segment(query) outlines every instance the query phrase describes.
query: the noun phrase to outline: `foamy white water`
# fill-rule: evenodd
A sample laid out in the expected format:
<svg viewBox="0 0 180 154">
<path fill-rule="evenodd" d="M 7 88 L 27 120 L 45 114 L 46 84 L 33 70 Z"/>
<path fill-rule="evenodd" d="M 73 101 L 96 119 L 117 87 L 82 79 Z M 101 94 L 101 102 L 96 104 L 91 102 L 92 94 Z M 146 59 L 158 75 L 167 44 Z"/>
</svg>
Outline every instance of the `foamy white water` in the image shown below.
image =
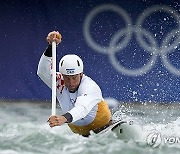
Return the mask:
<svg viewBox="0 0 180 154">
<path fill-rule="evenodd" d="M 88 138 L 83 137 L 72 133 L 66 124 L 60 127 L 52 128 L 48 126 L 47 120 L 51 113 L 51 104 L 47 105 L 47 103 L 30 103 L 24 102 L 18 103 L 13 102 L 9 103 L 5 102 L 1 102 L 0 105 L 0 154 L 60 154 L 80 154 L 78 153 L 89 154 L 93 153 L 104 154 L 117 154 L 121 153 L 126 154 L 142 154 L 147 153 L 170 154 L 168 153 L 178 154 L 180 149 L 180 141 L 179 143 L 180 135 L 179 129 L 180 131 L 179 105 L 174 104 L 168 105 L 142 104 L 126 104 L 121 108 L 126 115 L 131 116 L 136 119 L 140 122 L 143 128 L 143 134 L 145 139 L 141 142 L 137 142 L 131 141 L 125 142 L 117 138 L 116 134 L 112 132 L 104 134 L 93 134 Z M 152 138 L 158 140 L 154 143 L 150 142 Z M 62 110 L 57 109 L 58 113 L 60 114 Z M 149 139 L 150 145 L 147 144 Z M 147 140 L 147 135 L 149 137 Z"/>
</svg>

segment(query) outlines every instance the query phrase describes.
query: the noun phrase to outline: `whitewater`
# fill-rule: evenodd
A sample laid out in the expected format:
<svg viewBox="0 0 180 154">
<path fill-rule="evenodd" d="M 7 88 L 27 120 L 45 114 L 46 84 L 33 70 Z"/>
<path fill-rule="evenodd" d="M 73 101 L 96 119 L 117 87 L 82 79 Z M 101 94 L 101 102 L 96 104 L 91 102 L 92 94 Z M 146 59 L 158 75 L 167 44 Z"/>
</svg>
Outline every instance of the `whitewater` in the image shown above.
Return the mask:
<svg viewBox="0 0 180 154">
<path fill-rule="evenodd" d="M 121 153 L 126 154 L 142 154 L 146 153 L 155 154 L 167 154 L 171 153 L 175 154 L 179 154 L 180 148 L 180 120 L 179 115 L 180 105 L 177 103 L 167 103 L 169 104 L 161 103 L 162 104 L 154 103 L 120 103 L 120 108 L 114 110 L 120 110 L 128 116 L 138 121 L 138 124 L 142 126 L 143 130 L 144 140 L 137 142 L 132 140 L 126 141 L 118 139 L 115 133 L 110 131 L 110 132 L 103 134 L 93 134 L 88 138 L 72 133 L 66 124 L 55 128 L 50 128 L 47 122 L 47 120 L 51 114 L 51 102 L 28 102 L 24 101 L 16 102 L 6 102 L 0 101 L 0 154 L 77 154 L 81 153 L 86 154 L 90 154 L 94 153 L 101 154 L 117 154 Z M 61 114 L 61 109 L 57 106 L 57 114 Z M 153 145 L 153 136 L 156 141 Z"/>
</svg>

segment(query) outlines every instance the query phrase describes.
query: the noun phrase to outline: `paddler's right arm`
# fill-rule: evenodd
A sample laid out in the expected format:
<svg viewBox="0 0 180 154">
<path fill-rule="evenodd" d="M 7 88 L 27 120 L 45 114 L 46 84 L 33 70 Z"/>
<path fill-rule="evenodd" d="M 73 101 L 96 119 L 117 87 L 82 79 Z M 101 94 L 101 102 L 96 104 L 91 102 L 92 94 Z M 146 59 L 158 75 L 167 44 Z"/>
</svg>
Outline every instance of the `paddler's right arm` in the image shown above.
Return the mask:
<svg viewBox="0 0 180 154">
<path fill-rule="evenodd" d="M 52 83 L 51 76 L 51 72 L 52 56 L 52 42 L 55 41 L 57 45 L 60 43 L 62 38 L 60 33 L 56 31 L 53 31 L 48 34 L 46 39 L 49 45 L 48 46 L 43 54 L 40 59 L 38 66 L 37 75 L 51 88 Z"/>
</svg>

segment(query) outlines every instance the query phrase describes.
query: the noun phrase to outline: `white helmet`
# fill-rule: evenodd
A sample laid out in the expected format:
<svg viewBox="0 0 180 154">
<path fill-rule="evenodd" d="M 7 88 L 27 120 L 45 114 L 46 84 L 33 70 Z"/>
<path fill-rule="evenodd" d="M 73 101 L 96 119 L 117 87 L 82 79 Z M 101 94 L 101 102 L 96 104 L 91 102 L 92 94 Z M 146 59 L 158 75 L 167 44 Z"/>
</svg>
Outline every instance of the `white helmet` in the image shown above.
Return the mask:
<svg viewBox="0 0 180 154">
<path fill-rule="evenodd" d="M 66 56 L 62 57 L 59 63 L 59 71 L 61 74 L 68 75 L 75 75 L 83 72 L 83 62 L 80 57 L 74 54 L 67 54 L 69 55 L 64 55 Z"/>
</svg>

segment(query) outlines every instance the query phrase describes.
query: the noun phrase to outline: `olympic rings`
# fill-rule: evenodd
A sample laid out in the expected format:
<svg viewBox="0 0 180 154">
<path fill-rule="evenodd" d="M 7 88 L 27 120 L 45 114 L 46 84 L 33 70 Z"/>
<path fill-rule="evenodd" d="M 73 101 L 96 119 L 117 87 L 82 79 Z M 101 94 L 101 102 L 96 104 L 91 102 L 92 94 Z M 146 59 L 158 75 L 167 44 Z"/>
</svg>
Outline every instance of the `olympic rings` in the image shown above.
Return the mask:
<svg viewBox="0 0 180 154">
<path fill-rule="evenodd" d="M 122 73 L 127 75 L 134 76 L 141 75 L 148 71 L 148 70 L 152 68 L 152 67 L 155 63 L 157 58 L 157 54 L 156 52 L 152 52 L 152 56 L 150 60 L 146 66 L 145 64 L 142 68 L 138 69 L 133 69 L 133 72 L 132 69 L 128 69 L 123 67 L 122 65 L 118 64 L 117 57 L 116 59 L 115 52 L 112 50 L 114 49 L 113 46 L 115 46 L 117 44 L 118 38 L 116 37 L 119 36 L 120 37 L 123 32 L 122 30 L 120 34 L 120 32 L 114 35 L 118 35 L 116 36 L 114 36 L 113 39 L 112 39 L 110 44 L 111 46 L 109 54 L 110 61 L 111 63 L 116 69 L 117 70 Z M 150 37 L 150 42 L 153 46 L 153 48 L 156 48 L 156 43 L 155 45 L 154 41 L 150 35 L 147 35 L 148 33 L 146 34 L 146 31 L 142 30 L 142 33 Z M 137 30 L 135 29 L 131 29 L 135 32 Z"/>
<path fill-rule="evenodd" d="M 132 24 L 132 23 L 129 16 L 128 15 L 123 9 L 114 5 L 105 5 L 107 4 L 99 6 L 90 12 L 86 18 L 84 24 L 84 29 L 83 27 L 84 33 L 84 35 L 87 41 L 92 48 L 101 53 L 106 54 L 109 52 L 110 48 L 111 47 L 105 47 L 98 44 L 94 41 L 91 35 L 90 29 L 90 25 L 94 17 L 98 14 L 105 11 L 110 11 L 114 12 L 123 17 L 123 18 L 127 24 L 126 24 L 129 29 Z M 129 40 L 132 37 L 127 34 L 127 38 L 125 38 L 125 40 L 117 47 L 116 47 L 115 51 L 119 51 L 117 50 L 124 48 L 126 44 Z"/>
<path fill-rule="evenodd" d="M 180 69 L 175 68 L 168 60 L 168 54 L 174 51 L 180 44 L 180 15 L 177 11 L 170 7 L 164 5 L 156 6 L 151 7 L 146 9 L 138 18 L 136 25 L 132 25 L 131 19 L 125 10 L 122 8 L 112 4 L 105 4 L 94 8 L 87 16 L 84 22 L 83 33 L 88 45 L 96 51 L 100 53 L 108 55 L 111 63 L 114 68 L 121 73 L 131 76 L 135 76 L 142 75 L 148 72 L 155 64 L 158 56 L 160 56 L 165 67 L 172 73 L 179 76 L 180 74 Z M 94 41 L 91 35 L 90 29 L 91 23 L 94 17 L 100 13 L 104 12 L 107 11 L 111 11 L 116 13 L 123 18 L 126 24 L 126 27 L 116 32 L 112 37 L 110 41 L 109 46 L 103 46 L 99 44 Z M 130 69 L 126 68 L 120 64 L 115 56 L 116 52 L 122 51 L 128 44 L 134 32 L 136 39 L 139 44 L 145 51 L 150 53 L 151 57 L 149 61 L 144 65 L 140 68 L 136 69 Z M 164 12 L 170 14 L 174 18 L 177 23 L 178 27 L 169 32 L 165 38 L 164 38 L 159 46 L 154 36 L 149 31 L 144 29 L 142 25 L 145 19 L 153 13 L 157 13 L 158 12 Z M 149 41 L 149 44 L 142 39 L 144 35 Z M 126 36 L 119 43 L 118 40 L 124 36 Z M 170 42 L 174 36 L 174 42 Z"/>
</svg>

